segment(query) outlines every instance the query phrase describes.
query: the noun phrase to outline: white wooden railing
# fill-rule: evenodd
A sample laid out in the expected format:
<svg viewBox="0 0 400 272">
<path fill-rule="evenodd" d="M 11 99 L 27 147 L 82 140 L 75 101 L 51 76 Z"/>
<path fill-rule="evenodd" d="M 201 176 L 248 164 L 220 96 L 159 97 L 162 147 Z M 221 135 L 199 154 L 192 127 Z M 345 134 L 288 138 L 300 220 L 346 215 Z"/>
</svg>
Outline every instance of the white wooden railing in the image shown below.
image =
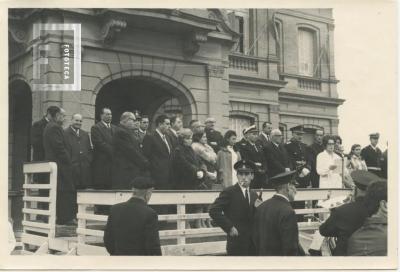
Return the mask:
<svg viewBox="0 0 400 272">
<path fill-rule="evenodd" d="M 150 201 L 149 205 L 175 205 L 177 208 L 177 214 L 159 215 L 159 221 L 176 222 L 176 229 L 168 230 L 162 230 L 159 232 L 161 241 L 163 245 L 162 250 L 163 255 L 197 255 L 224 254 L 226 242 L 223 238 L 225 234 L 219 227 L 188 229 L 186 227 L 186 220 L 203 219 L 209 218 L 208 213 L 186 214 L 186 205 L 199 204 L 211 204 L 219 194 L 219 191 L 154 191 Z M 131 197 L 131 192 L 127 191 L 97 191 L 86 190 L 78 192 L 78 227 L 77 232 L 78 236 L 77 251 L 77 255 L 108 255 L 102 244 L 104 234 L 103 230 L 107 220 L 107 216 L 94 214 L 94 206 L 101 205 L 112 205 L 126 201 Z M 350 190 L 344 189 L 299 189 L 296 196 L 297 201 L 323 200 L 329 197 L 336 197 L 350 194 Z M 300 209 L 296 210 L 296 214 L 318 214 L 330 212 L 324 208 L 312 208 L 310 209 Z M 319 226 L 319 222 L 299 222 L 299 231 L 316 230 Z M 192 238 L 204 238 L 217 237 L 221 237 L 213 241 L 199 242 L 188 241 Z M 271 190 L 265 190 L 263 193 L 263 200 L 269 199 L 275 192 Z M 168 244 L 163 242 L 168 240 Z"/>
</svg>

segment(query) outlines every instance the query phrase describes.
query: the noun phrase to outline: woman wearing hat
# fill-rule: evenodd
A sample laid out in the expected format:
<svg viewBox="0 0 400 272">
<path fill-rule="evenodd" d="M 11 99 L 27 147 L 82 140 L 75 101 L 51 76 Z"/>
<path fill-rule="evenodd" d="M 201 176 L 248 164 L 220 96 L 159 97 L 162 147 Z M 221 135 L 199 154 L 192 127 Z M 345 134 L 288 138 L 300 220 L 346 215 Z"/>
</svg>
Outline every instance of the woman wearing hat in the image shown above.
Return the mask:
<svg viewBox="0 0 400 272">
<path fill-rule="evenodd" d="M 340 172 L 341 169 L 338 169 L 338 165 L 340 165 L 343 159 L 337 155 L 334 151 L 335 145 L 335 139 L 331 136 L 328 135 L 323 138 L 323 145 L 326 149 L 318 155 L 317 158 L 317 172 L 320 176 L 320 188 L 342 188 L 342 180 Z"/>
</svg>

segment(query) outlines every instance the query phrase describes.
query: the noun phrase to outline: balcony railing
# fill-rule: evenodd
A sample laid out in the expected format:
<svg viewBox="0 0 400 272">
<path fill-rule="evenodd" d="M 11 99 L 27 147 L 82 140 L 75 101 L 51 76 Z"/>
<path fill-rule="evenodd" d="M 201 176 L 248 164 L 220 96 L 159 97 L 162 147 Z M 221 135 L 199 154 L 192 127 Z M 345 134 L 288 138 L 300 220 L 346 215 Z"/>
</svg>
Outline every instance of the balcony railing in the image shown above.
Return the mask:
<svg viewBox="0 0 400 272">
<path fill-rule="evenodd" d="M 257 59 L 250 56 L 244 56 L 234 55 L 230 55 L 229 58 L 229 67 L 235 69 L 248 71 L 253 72 L 258 72 L 258 61 Z"/>
<path fill-rule="evenodd" d="M 300 89 L 307 90 L 315 90 L 320 91 L 321 89 L 321 82 L 317 80 L 311 79 L 299 78 L 298 81 L 298 86 Z"/>
</svg>

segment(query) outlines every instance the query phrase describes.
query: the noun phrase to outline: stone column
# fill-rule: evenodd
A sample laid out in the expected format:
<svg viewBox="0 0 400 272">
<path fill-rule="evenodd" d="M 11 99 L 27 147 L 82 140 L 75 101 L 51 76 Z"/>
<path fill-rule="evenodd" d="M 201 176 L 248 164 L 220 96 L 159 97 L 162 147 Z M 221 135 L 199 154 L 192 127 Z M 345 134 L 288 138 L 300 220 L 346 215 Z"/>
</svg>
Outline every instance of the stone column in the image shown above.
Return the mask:
<svg viewBox="0 0 400 272">
<path fill-rule="evenodd" d="M 215 118 L 217 122 L 216 125 L 217 129 L 224 131 L 229 129 L 229 112 L 230 108 L 229 101 L 229 84 L 227 70 L 225 66 L 221 65 L 207 65 L 208 79 L 208 115 Z M 209 116 L 205 116 L 204 119 L 208 117 Z"/>
</svg>

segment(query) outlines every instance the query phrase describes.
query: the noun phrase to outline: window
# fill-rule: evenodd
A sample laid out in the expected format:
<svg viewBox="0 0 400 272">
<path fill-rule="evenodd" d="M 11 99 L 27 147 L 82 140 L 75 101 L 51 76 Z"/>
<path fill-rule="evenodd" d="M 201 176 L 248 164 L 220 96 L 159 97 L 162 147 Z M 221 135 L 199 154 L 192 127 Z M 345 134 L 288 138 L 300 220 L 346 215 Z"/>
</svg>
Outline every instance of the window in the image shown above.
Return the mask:
<svg viewBox="0 0 400 272">
<path fill-rule="evenodd" d="M 298 49 L 299 71 L 299 75 L 310 76 L 314 76 L 316 50 L 315 33 L 314 31 L 300 28 L 298 32 Z"/>
<path fill-rule="evenodd" d="M 236 49 L 237 52 L 244 53 L 244 22 L 243 17 L 239 16 L 235 16 L 235 31 L 241 34 L 241 35 L 238 42 Z"/>
<path fill-rule="evenodd" d="M 231 116 L 230 119 L 230 129 L 236 132 L 238 140 L 239 138 L 240 140 L 243 136 L 243 130 L 251 125 L 255 122 L 254 118 L 243 116 Z"/>
</svg>

